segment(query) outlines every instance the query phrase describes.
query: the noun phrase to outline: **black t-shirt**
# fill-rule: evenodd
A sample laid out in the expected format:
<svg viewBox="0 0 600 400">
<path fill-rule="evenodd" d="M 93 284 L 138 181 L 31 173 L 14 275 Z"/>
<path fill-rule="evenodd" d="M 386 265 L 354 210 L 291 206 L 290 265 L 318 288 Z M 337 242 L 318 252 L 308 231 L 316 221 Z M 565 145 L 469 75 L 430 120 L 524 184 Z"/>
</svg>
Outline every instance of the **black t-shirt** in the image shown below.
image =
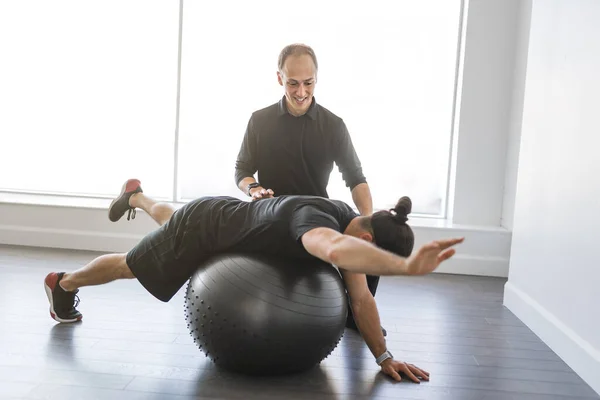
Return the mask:
<svg viewBox="0 0 600 400">
<path fill-rule="evenodd" d="M 287 110 L 284 96 L 279 102 L 253 113 L 248 123 L 235 165 L 235 182 L 237 186 L 244 177 L 252 177 L 256 172 L 258 180 L 264 188 L 271 189 L 275 192 L 275 196 L 286 195 L 311 195 L 328 197 L 327 186 L 335 162 L 346 184 L 351 191 L 356 185 L 366 182 L 360 161 L 344 121 L 327 109 L 317 103 L 315 98 L 306 114 L 298 117 L 291 115 Z"/>
<path fill-rule="evenodd" d="M 300 240 L 303 234 L 316 227 L 327 227 L 343 233 L 353 218 L 357 216 L 353 209 L 343 202 L 314 196 L 283 196 L 251 202 L 227 196 L 199 198 L 185 206 L 185 228 L 188 232 L 192 231 L 196 234 L 202 248 L 209 252 L 257 252 L 303 258 L 312 257 L 304 248 Z"/>
</svg>

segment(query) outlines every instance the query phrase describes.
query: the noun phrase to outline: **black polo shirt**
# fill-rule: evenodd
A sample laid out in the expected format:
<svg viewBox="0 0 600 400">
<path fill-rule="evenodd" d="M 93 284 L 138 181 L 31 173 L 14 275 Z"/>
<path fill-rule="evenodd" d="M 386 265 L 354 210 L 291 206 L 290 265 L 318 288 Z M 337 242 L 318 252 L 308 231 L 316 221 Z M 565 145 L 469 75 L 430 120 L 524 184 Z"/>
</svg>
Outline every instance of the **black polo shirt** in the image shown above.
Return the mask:
<svg viewBox="0 0 600 400">
<path fill-rule="evenodd" d="M 357 185 L 366 182 L 358 156 L 354 148 L 347 128 L 343 120 L 316 102 L 315 97 L 306 114 L 296 117 L 288 112 L 284 96 L 279 102 L 253 113 L 249 121 L 236 162 L 235 173 L 236 186 L 244 177 L 252 177 L 256 173 L 262 187 L 274 190 L 275 196 L 284 195 L 311 195 L 328 197 L 327 187 L 334 162 L 338 167 L 346 184 L 351 190 Z"/>
</svg>

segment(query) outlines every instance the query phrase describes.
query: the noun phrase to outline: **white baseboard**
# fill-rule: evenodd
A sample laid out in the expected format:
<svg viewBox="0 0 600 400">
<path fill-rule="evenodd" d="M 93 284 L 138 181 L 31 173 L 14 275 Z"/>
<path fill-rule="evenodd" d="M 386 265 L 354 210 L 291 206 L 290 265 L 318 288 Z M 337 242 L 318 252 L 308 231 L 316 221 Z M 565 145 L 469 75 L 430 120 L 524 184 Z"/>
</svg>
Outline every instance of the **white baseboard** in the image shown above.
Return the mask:
<svg viewBox="0 0 600 400">
<path fill-rule="evenodd" d="M 88 231 L 50 228 L 0 225 L 0 243 L 4 244 L 25 246 L 40 247 L 107 252 L 126 252 L 138 242 L 144 235 L 110 232 Z"/>
<path fill-rule="evenodd" d="M 600 395 L 600 349 L 595 348 L 532 298 L 509 281 L 505 284 L 504 299 L 504 305 L 531 329 L 537 335 L 571 368 L 595 391 Z"/>
<path fill-rule="evenodd" d="M 156 223 L 142 211 L 138 211 L 135 220 L 129 221 L 124 218 L 116 223 L 109 222 L 105 207 L 88 208 L 45 205 L 0 203 L 0 244 L 17 245 L 108 252 L 125 252 L 132 248 L 144 235 L 157 227 Z M 454 236 L 463 236 L 467 239 L 457 250 L 457 254 L 439 268 L 438 272 L 442 273 L 508 277 L 508 271 L 511 235 L 509 231 L 495 227 L 458 227 L 426 222 L 414 222 L 412 226 L 415 233 L 415 248 L 432 240 Z"/>
<path fill-rule="evenodd" d="M 16 245 L 95 251 L 104 252 L 126 252 L 131 248 L 142 238 L 144 234 L 75 230 L 7 225 L 0 225 L 0 244 Z M 462 254 L 458 254 L 440 267 L 436 272 L 441 273 L 487 276 L 508 277 L 508 258 Z"/>
<path fill-rule="evenodd" d="M 487 256 L 481 256 L 466 254 L 458 254 L 443 264 L 435 271 L 438 273 L 443 273 L 469 275 L 500 277 L 508 278 L 509 262 L 508 258 Z"/>
</svg>

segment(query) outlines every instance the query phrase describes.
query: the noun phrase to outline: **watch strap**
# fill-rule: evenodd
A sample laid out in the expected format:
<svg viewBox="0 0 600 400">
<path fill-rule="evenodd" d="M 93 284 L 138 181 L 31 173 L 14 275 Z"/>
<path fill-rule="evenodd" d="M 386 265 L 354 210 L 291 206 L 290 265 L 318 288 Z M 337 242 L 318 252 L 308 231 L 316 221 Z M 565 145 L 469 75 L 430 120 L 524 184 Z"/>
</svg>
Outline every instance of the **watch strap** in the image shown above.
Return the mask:
<svg viewBox="0 0 600 400">
<path fill-rule="evenodd" d="M 247 187 L 247 192 L 246 192 L 249 197 L 251 197 L 250 190 L 253 188 L 259 187 L 261 186 L 259 182 L 251 182 Z"/>
<path fill-rule="evenodd" d="M 382 362 L 388 359 L 394 358 L 393 357 L 393 355 L 387 349 L 385 352 L 378 357 L 376 359 L 376 363 L 380 366 Z"/>
</svg>

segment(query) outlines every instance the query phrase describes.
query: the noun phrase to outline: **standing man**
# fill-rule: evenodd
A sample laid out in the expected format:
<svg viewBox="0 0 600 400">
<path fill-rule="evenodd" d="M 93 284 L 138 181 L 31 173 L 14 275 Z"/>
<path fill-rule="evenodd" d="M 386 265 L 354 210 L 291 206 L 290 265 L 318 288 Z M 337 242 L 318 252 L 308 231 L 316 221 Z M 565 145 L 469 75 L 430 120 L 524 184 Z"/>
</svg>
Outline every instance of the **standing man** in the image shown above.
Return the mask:
<svg viewBox="0 0 600 400">
<path fill-rule="evenodd" d="M 361 164 L 344 121 L 327 109 L 316 102 L 313 91 L 317 82 L 318 64 L 313 48 L 303 44 L 292 44 L 285 47 L 279 55 L 277 76 L 279 84 L 285 89 L 281 101 L 253 113 L 248 124 L 235 165 L 235 182 L 239 189 L 254 200 L 285 195 L 313 195 L 328 198 L 327 187 L 334 162 L 338 167 L 346 184 L 351 192 L 353 201 L 361 215 L 368 216 L 374 213 L 370 189 L 362 170 Z M 380 277 L 367 275 L 368 288 L 374 297 Z M 351 312 L 346 326 L 357 329 Z M 258 173 L 258 182 L 253 176 Z"/>
</svg>

